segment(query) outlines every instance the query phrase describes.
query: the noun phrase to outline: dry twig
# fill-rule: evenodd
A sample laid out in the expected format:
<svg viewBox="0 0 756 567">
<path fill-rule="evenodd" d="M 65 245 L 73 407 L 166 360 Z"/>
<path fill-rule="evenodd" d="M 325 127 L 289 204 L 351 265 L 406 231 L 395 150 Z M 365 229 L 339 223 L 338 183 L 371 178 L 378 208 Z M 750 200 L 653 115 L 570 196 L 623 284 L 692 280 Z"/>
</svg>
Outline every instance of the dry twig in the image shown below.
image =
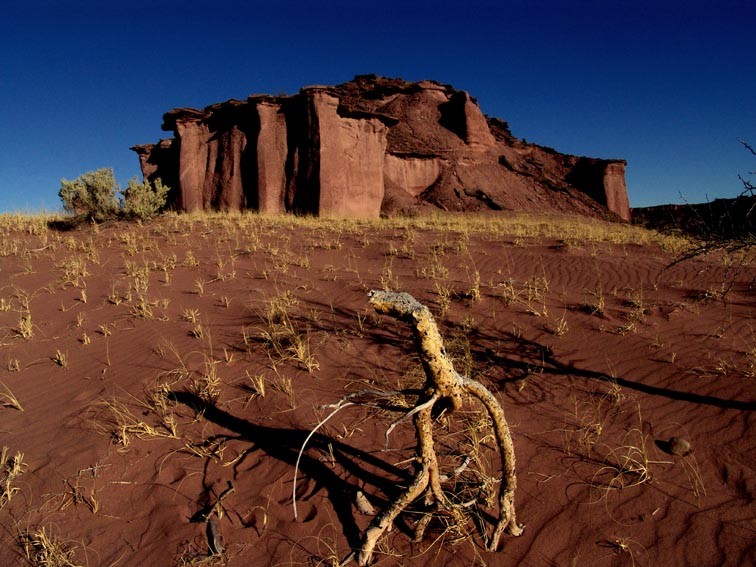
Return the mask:
<svg viewBox="0 0 756 567">
<path fill-rule="evenodd" d="M 516 536 L 521 534 L 523 529 L 516 521 L 514 498 L 516 485 L 514 448 L 503 410 L 493 394 L 480 383 L 457 373 L 446 353 L 440 333 L 430 310 L 409 294 L 386 291 L 370 291 L 370 302 L 378 313 L 389 315 L 410 324 L 426 375 L 425 387 L 416 404 L 405 417 L 413 416 L 417 441 L 416 457 L 417 469 L 410 485 L 385 508 L 377 514 L 365 532 L 357 558 L 359 566 L 370 564 L 377 541 L 390 527 L 397 516 L 422 495 L 426 502 L 450 514 L 458 521 L 464 518 L 462 506 L 451 502 L 444 493 L 440 484 L 447 478 L 440 473 L 433 437 L 433 416 L 441 409 L 449 414 L 461 408 L 465 397 L 473 397 L 482 404 L 492 422 L 502 466 L 502 479 L 500 485 L 498 518 L 491 534 L 486 537 L 487 549 L 496 550 L 501 534 L 505 532 Z M 421 538 L 427 521 L 420 521 L 417 527 L 417 535 Z"/>
</svg>

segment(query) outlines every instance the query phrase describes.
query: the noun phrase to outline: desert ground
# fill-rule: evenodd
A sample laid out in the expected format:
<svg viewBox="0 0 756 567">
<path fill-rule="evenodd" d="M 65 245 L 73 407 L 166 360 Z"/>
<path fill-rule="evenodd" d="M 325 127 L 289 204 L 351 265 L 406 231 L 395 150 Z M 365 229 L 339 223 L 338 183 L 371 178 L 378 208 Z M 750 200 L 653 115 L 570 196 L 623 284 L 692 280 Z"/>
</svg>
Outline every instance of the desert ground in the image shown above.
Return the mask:
<svg viewBox="0 0 756 567">
<path fill-rule="evenodd" d="M 490 421 L 473 400 L 454 413 L 437 415 L 433 427 L 445 494 L 458 513 L 428 508 L 421 499 L 406 509 L 379 542 L 372 560 L 376 565 L 650 566 L 655 565 L 735 566 L 756 564 L 756 444 L 753 431 L 756 402 L 756 268 L 752 252 L 707 254 L 676 263 L 691 242 L 627 225 L 568 217 L 502 213 L 493 217 L 447 216 L 359 221 L 233 214 L 169 215 L 144 224 L 115 222 L 56 231 L 44 216 L 0 215 L 0 564 L 42 566 L 219 565 L 332 566 L 360 547 L 365 528 L 411 481 L 415 468 L 415 431 L 409 413 L 426 378 L 408 324 L 375 312 L 367 300 L 370 289 L 407 291 L 432 311 L 457 370 L 489 387 L 504 410 L 516 452 L 516 510 L 522 536 L 503 535 L 496 551 L 487 551 L 483 540 L 496 516 L 501 472 Z M 373 393 L 331 415 L 339 399 L 366 390 Z M 415 525 L 428 523 L 421 541 L 413 541 Z"/>
</svg>

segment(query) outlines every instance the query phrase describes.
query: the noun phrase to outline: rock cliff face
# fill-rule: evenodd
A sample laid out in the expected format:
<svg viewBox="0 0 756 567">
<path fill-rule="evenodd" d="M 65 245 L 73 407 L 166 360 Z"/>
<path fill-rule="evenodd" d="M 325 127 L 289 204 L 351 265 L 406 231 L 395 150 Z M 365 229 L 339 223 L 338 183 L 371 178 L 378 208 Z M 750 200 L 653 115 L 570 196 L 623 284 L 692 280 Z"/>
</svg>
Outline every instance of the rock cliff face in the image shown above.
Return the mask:
<svg viewBox="0 0 756 567">
<path fill-rule="evenodd" d="M 698 238 L 714 241 L 733 239 L 743 242 L 753 241 L 756 234 L 756 195 L 744 195 L 738 197 L 718 199 L 705 203 L 678 205 L 672 204 L 633 209 L 633 222 L 658 230 L 688 233 Z"/>
<path fill-rule="evenodd" d="M 163 129 L 174 133 L 174 138 L 131 148 L 138 154 L 145 179 L 160 178 L 173 189 L 170 204 L 181 211 L 254 209 L 266 213 L 289 212 L 339 217 L 369 217 L 434 207 L 451 211 L 500 210 L 562 211 L 595 216 L 616 216 L 629 221 L 630 213 L 624 178 L 625 162 L 572 156 L 516 139 L 502 120 L 486 118 L 470 94 L 433 81 L 414 83 L 368 75 L 334 87 L 309 86 L 292 96 L 251 95 L 246 101 L 231 100 L 198 110 L 182 108 L 165 113 Z"/>
</svg>

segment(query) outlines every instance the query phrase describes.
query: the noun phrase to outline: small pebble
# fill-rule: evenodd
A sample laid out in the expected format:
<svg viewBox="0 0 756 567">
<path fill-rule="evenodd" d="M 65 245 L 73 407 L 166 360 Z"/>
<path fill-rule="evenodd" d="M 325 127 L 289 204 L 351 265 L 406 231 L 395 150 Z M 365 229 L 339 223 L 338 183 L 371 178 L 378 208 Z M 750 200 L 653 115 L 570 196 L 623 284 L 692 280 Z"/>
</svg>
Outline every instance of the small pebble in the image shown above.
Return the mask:
<svg viewBox="0 0 756 567">
<path fill-rule="evenodd" d="M 678 437 L 671 437 L 668 442 L 669 448 L 670 453 L 677 456 L 685 456 L 692 452 L 690 442 L 685 439 Z"/>
</svg>

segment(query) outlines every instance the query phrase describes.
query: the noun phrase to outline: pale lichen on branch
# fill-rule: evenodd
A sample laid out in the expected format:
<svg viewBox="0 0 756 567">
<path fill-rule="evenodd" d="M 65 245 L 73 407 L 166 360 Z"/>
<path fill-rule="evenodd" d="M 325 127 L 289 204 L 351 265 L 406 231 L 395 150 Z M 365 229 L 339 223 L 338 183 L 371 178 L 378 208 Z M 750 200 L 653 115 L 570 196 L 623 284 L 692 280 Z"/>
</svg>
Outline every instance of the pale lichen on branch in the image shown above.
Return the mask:
<svg viewBox="0 0 756 567">
<path fill-rule="evenodd" d="M 391 316 L 410 325 L 426 375 L 423 393 L 409 413 L 413 414 L 417 441 L 416 457 L 417 469 L 413 480 L 408 487 L 375 517 L 365 532 L 357 558 L 359 566 L 370 563 L 377 542 L 403 510 L 425 493 L 425 503 L 431 503 L 460 521 L 464 516 L 460 505 L 452 503 L 442 490 L 441 483 L 447 478 L 440 474 L 433 438 L 434 406 L 442 402 L 444 410 L 450 414 L 460 409 L 466 396 L 473 397 L 481 403 L 492 421 L 502 468 L 502 478 L 500 484 L 498 517 L 492 533 L 486 539 L 486 547 L 491 551 L 496 550 L 501 535 L 505 532 L 516 536 L 521 534 L 523 529 L 516 521 L 514 494 L 516 486 L 514 447 L 503 410 L 493 394 L 480 382 L 463 376 L 456 372 L 446 352 L 440 332 L 430 310 L 408 293 L 373 290 L 369 295 L 371 303 L 378 313 Z M 416 527 L 416 539 L 421 539 L 428 520 L 421 520 Z"/>
<path fill-rule="evenodd" d="M 346 564 L 356 558 L 359 565 L 364 566 L 371 562 L 376 545 L 381 537 L 391 526 L 396 517 L 422 496 L 425 505 L 452 517 L 455 524 L 460 525 L 468 520 L 465 510 L 474 502 L 456 502 L 447 497 L 441 484 L 462 472 L 470 462 L 470 456 L 464 456 L 463 464 L 456 468 L 452 476 L 440 474 L 438 457 L 434 447 L 433 426 L 440 413 L 450 416 L 462 408 L 465 398 L 470 397 L 479 401 L 491 422 L 501 463 L 502 477 L 499 483 L 498 514 L 494 527 L 490 535 L 483 534 L 488 551 L 496 551 L 501 535 L 505 532 L 518 537 L 524 528 L 517 524 L 514 501 L 516 484 L 514 447 L 502 407 L 491 392 L 480 382 L 457 373 L 445 349 L 440 332 L 430 310 L 408 293 L 374 290 L 369 293 L 370 302 L 378 313 L 391 316 L 410 325 L 426 376 L 424 385 L 415 405 L 389 427 L 386 438 L 397 425 L 412 417 L 417 441 L 415 460 L 416 469 L 411 483 L 375 516 L 363 535 L 359 550 L 349 554 L 342 564 Z M 387 396 L 385 392 L 366 390 L 350 394 L 329 407 L 336 408 L 314 428 L 303 444 L 298 456 L 295 476 L 301 456 L 310 437 L 342 408 L 361 403 L 357 398 L 364 397 Z M 416 522 L 414 539 L 421 540 L 432 515 L 426 513 Z M 292 493 L 296 517 L 295 486 Z"/>
</svg>

